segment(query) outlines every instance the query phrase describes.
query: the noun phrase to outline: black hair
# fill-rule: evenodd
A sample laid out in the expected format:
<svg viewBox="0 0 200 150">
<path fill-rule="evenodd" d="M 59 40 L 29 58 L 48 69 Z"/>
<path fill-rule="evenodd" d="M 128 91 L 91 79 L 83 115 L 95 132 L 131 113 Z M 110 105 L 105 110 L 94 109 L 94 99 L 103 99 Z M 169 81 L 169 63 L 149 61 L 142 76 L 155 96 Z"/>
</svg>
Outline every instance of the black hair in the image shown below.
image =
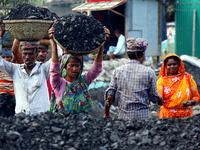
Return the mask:
<svg viewBox="0 0 200 150">
<path fill-rule="evenodd" d="M 82 62 L 81 58 L 77 56 L 73 56 L 71 55 L 68 59 L 65 66 L 66 68 L 66 66 L 71 59 L 75 59 L 75 60 L 80 62 L 81 65 L 82 63 Z"/>
<path fill-rule="evenodd" d="M 171 56 L 167 58 L 166 58 L 164 62 L 165 67 L 169 59 L 174 59 L 177 63 L 178 61 L 179 66 L 180 65 L 180 61 L 178 57 L 176 56 Z"/>
<path fill-rule="evenodd" d="M 129 58 L 129 59 L 133 60 L 131 59 L 138 59 L 142 57 L 144 51 L 137 51 L 133 52 L 127 52 L 127 54 Z"/>
</svg>

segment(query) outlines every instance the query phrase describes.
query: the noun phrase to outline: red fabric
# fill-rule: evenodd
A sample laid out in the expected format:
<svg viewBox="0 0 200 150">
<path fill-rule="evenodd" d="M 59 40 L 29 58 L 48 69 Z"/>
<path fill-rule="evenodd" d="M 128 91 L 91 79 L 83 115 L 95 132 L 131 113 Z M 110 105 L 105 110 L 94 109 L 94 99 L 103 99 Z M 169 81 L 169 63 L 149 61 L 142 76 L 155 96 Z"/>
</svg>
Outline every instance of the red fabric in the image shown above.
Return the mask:
<svg viewBox="0 0 200 150">
<path fill-rule="evenodd" d="M 51 98 L 52 86 L 51 88 L 50 80 L 50 76 L 47 80 L 47 84 L 49 95 L 49 100 Z"/>
</svg>

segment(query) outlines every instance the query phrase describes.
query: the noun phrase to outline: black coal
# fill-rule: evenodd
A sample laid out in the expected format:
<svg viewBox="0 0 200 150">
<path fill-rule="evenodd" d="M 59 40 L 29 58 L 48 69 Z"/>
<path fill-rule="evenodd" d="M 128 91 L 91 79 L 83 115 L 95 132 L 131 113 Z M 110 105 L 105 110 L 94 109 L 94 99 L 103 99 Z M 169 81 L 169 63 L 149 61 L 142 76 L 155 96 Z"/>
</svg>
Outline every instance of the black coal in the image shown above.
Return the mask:
<svg viewBox="0 0 200 150">
<path fill-rule="evenodd" d="M 73 150 L 75 149 L 86 150 L 91 149 L 95 150 L 118 149 L 126 150 L 143 149 L 170 149 L 175 150 L 194 149 L 200 149 L 200 115 L 198 115 L 184 119 L 165 119 L 159 120 L 153 119 L 146 121 L 132 120 L 134 121 L 124 121 L 115 119 L 111 120 L 107 119 L 97 119 L 90 117 L 81 118 L 74 116 L 65 117 L 56 113 L 48 112 L 31 116 L 20 113 L 16 116 L 8 118 L 0 118 L 0 149 L 42 149 L 46 150 L 53 149 L 69 149 Z"/>
<path fill-rule="evenodd" d="M 103 25 L 93 17 L 92 16 L 88 16 L 77 14 L 69 14 L 58 19 L 54 26 L 55 30 L 55 31 L 54 35 L 56 39 L 66 50 L 70 50 L 78 52 L 82 52 L 91 51 L 101 46 L 101 45 L 105 40 L 105 35 Z"/>
<path fill-rule="evenodd" d="M 54 20 L 53 16 L 54 17 L 58 18 L 58 16 L 54 13 L 50 12 L 47 8 L 36 7 L 32 5 L 24 3 L 23 4 L 19 4 L 14 8 L 13 8 L 9 14 L 3 17 L 3 19 L 8 20 L 22 20 L 26 19 L 41 20 Z"/>
</svg>

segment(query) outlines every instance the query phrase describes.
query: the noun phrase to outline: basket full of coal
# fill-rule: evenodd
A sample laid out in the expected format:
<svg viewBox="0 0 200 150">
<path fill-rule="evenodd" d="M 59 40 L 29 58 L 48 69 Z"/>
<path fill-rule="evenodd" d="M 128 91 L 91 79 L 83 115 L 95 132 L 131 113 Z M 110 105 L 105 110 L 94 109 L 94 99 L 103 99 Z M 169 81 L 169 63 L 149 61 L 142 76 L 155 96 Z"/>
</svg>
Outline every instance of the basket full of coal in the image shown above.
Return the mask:
<svg viewBox="0 0 200 150">
<path fill-rule="evenodd" d="M 36 7 L 32 5 L 23 3 L 25 4 L 20 4 L 13 8 L 10 13 L 9 13 L 3 18 L 3 22 L 11 33 L 15 38 L 21 41 L 38 41 L 42 39 L 46 33 L 53 23 L 54 17 L 58 17 L 57 16 L 55 13 L 51 13 L 47 8 Z"/>
<path fill-rule="evenodd" d="M 9 150 L 13 149 L 26 150 L 34 150 L 38 149 L 43 150 L 117 150 L 115 149 L 124 150 L 183 150 L 187 149 L 196 150 L 200 150 L 200 130 L 199 126 L 200 120 L 200 115 L 196 115 L 185 119 L 174 119 L 176 118 L 169 119 L 165 118 L 161 120 L 156 119 L 144 120 L 139 120 L 125 121 L 117 119 L 96 119 L 90 116 L 81 118 L 77 116 L 67 116 L 69 117 L 55 113 L 48 112 L 30 116 L 20 113 L 13 117 L 5 118 L 0 117 L 0 149 Z"/>
<path fill-rule="evenodd" d="M 79 14 L 68 14 L 70 15 L 63 16 L 57 19 L 56 23 L 54 25 L 55 32 L 54 35 L 55 40 L 58 45 L 62 48 L 64 53 L 69 53 L 73 55 L 85 55 L 93 52 L 98 50 L 103 44 L 105 41 L 105 34 L 104 29 L 102 24 L 92 16 L 87 16 Z"/>
</svg>

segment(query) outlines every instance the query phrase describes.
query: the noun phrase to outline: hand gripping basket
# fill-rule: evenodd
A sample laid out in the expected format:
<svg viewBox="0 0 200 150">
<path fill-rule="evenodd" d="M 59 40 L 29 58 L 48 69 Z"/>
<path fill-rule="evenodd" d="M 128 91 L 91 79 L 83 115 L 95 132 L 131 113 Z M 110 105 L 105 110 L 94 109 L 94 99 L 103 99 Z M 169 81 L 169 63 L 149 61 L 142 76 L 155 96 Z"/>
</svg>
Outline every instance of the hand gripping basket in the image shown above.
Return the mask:
<svg viewBox="0 0 200 150">
<path fill-rule="evenodd" d="M 47 20 L 4 20 L 3 23 L 5 23 L 6 26 L 13 36 L 15 38 L 21 41 L 38 41 L 42 39 L 45 35 L 45 34 L 51 26 L 53 23 L 53 21 Z"/>
<path fill-rule="evenodd" d="M 63 51 L 63 54 L 70 54 L 76 56 L 87 55 L 94 52 L 99 50 L 103 45 L 105 42 L 105 40 L 101 45 L 101 46 L 96 48 L 96 49 L 89 51 L 79 51 L 67 50 L 56 40 L 54 36 L 53 37 L 54 41 L 58 44 Z"/>
</svg>

